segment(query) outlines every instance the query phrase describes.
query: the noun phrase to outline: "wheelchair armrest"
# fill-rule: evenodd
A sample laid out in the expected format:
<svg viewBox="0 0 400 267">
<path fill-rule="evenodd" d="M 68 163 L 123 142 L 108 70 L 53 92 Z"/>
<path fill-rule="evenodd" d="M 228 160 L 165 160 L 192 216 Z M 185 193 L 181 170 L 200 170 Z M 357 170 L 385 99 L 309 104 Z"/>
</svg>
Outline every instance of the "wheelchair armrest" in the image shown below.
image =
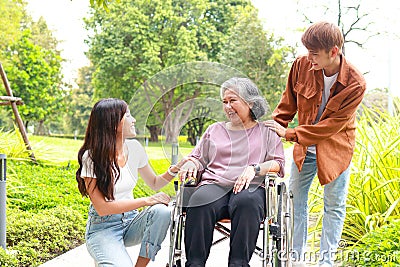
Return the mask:
<svg viewBox="0 0 400 267">
<path fill-rule="evenodd" d="M 266 174 L 265 177 L 271 179 L 277 179 L 278 177 L 277 172 L 270 172 Z"/>
<path fill-rule="evenodd" d="M 275 186 L 275 182 L 278 178 L 278 176 L 276 172 L 270 172 L 266 174 L 264 178 L 264 183 L 267 187 L 267 185 L 271 187 L 274 186 Z"/>
</svg>

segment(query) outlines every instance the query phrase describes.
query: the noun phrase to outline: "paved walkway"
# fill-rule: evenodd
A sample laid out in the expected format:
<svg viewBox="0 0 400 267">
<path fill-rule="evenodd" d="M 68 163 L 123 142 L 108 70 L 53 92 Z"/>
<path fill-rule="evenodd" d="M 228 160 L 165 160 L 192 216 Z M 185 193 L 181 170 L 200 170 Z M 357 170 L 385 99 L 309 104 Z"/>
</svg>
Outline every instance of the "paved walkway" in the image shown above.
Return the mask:
<svg viewBox="0 0 400 267">
<path fill-rule="evenodd" d="M 38 267 L 94 267 L 94 262 L 90 255 L 87 252 L 85 244 L 80 246 L 47 262 Z M 226 240 L 212 247 L 209 259 L 206 266 L 209 267 L 213 267 L 218 266 L 222 267 L 228 265 L 229 242 L 230 241 Z M 149 267 L 160 267 L 164 266 L 168 263 L 169 255 L 168 257 L 169 249 L 169 232 L 167 236 L 162 244 L 162 248 L 157 255 L 155 262 L 150 262 Z M 131 258 L 135 260 L 138 254 L 139 250 L 139 246 L 136 246 L 128 248 Z M 254 254 L 250 263 L 251 266 L 261 266 L 260 258 Z M 217 231 L 213 236 L 218 238 L 220 235 Z"/>
<path fill-rule="evenodd" d="M 84 244 L 47 262 L 38 267 L 94 267 L 94 261 L 88 253 Z M 205 267 L 223 267 L 228 266 L 229 240 L 226 240 L 212 247 L 209 258 Z M 148 267 L 165 267 L 168 262 L 169 256 L 169 232 L 166 239 L 162 244 L 162 247 L 156 257 L 155 261 L 149 263 Z M 262 266 L 259 256 L 254 253 L 249 265 L 252 267 L 258 267 Z M 128 251 L 134 261 L 139 253 L 139 246 L 129 247 Z M 307 263 L 307 267 L 317 267 L 318 265 L 314 263 Z M 218 232 L 215 232 L 213 237 L 217 238 L 221 236 Z M 260 239 L 258 244 L 261 245 Z"/>
</svg>

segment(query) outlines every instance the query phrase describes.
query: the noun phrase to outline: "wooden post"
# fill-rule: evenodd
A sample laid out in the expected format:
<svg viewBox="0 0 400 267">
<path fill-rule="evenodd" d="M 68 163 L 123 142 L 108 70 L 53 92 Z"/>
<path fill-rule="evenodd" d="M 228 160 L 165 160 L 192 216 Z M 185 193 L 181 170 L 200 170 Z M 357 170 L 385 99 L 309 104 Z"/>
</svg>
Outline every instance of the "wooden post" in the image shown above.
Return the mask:
<svg viewBox="0 0 400 267">
<path fill-rule="evenodd" d="M 1 63 L 0 64 L 0 74 L 1 76 L 8 96 L 12 98 L 8 99 L 9 103 L 10 102 L 16 121 L 19 129 L 22 136 L 27 149 L 28 150 L 30 151 L 30 157 L 35 163 L 37 162 L 29 142 L 25 127 L 21 118 L 19 114 L 17 106 L 18 98 L 14 99 L 13 100 L 14 97 L 5 72 Z"/>
</svg>

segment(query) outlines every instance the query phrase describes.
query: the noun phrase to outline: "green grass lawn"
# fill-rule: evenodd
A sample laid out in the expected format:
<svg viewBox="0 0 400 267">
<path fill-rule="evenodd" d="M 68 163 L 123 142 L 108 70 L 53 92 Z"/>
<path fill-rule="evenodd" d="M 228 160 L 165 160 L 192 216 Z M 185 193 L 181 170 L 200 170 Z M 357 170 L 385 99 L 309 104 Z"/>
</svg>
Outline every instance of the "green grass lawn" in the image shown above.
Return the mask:
<svg viewBox="0 0 400 267">
<path fill-rule="evenodd" d="M 32 135 L 28 137 L 36 157 L 39 159 L 43 158 L 49 161 L 60 162 L 70 161 L 77 160 L 77 155 L 79 148 L 83 145 L 83 140 L 77 140 L 62 138 L 42 136 L 36 136 Z"/>
<path fill-rule="evenodd" d="M 50 161 L 59 162 L 72 161 L 77 160 L 77 155 L 78 151 L 83 144 L 83 140 L 77 140 L 62 138 L 42 136 L 32 136 L 28 136 L 32 147 L 37 158 L 45 158 Z M 172 150 L 171 145 L 167 144 L 157 143 L 158 144 L 153 143 L 146 147 L 145 148 L 146 151 L 150 160 L 160 160 L 162 159 L 170 161 L 171 159 L 171 152 Z M 181 158 L 189 154 L 193 147 L 186 145 L 178 148 L 179 158 Z"/>
<path fill-rule="evenodd" d="M 41 161 L 44 161 L 63 166 L 77 166 L 77 154 L 84 141 L 82 140 L 76 140 L 63 138 L 42 136 L 29 136 L 30 143 L 37 159 Z M 172 149 L 170 144 L 161 143 L 161 142 L 159 143 L 150 143 L 149 146 L 144 146 L 149 159 L 149 162 L 156 174 L 164 173 L 171 164 L 171 153 Z M 139 197 L 154 194 L 154 191 L 147 186 L 142 179 L 139 179 L 138 185 L 134 190 L 135 197 Z M 178 148 L 178 160 L 189 154 L 193 147 L 185 144 Z M 170 183 L 160 190 L 171 196 L 175 195 L 172 183 Z"/>
<path fill-rule="evenodd" d="M 30 135 L 29 140 L 37 158 L 45 158 L 50 161 L 59 162 L 73 161 L 77 160 L 77 155 L 78 151 L 83 144 L 83 140 L 77 140 L 62 138 Z M 149 146 L 145 146 L 145 149 L 148 155 L 150 161 L 155 160 L 166 160 L 170 163 L 172 149 L 170 144 L 161 143 L 161 142 L 159 143 L 150 143 Z M 188 155 L 191 151 L 194 148 L 186 143 L 179 146 L 178 153 L 178 159 Z M 289 142 L 284 142 L 284 149 L 288 148 L 293 145 Z"/>
</svg>

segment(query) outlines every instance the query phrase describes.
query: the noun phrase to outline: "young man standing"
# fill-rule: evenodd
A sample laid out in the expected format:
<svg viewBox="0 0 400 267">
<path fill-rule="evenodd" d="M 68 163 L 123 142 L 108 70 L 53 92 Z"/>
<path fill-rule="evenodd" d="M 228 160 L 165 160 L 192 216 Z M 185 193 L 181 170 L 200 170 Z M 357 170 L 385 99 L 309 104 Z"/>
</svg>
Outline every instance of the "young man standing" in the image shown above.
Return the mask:
<svg viewBox="0 0 400 267">
<path fill-rule="evenodd" d="M 310 186 L 316 174 L 324 188 L 324 213 L 320 249 L 319 262 L 320 266 L 332 266 L 336 251 L 341 237 L 346 211 L 346 202 L 350 173 L 350 165 L 353 154 L 355 142 L 355 127 L 356 111 L 362 100 L 366 87 L 366 83 L 361 73 L 347 61 L 342 53 L 344 39 L 340 29 L 336 25 L 326 22 L 319 22 L 310 26 L 304 33 L 301 40 L 308 51 L 307 55 L 298 57 L 293 63 L 288 79 L 286 88 L 278 105 L 273 113 L 273 120 L 264 123 L 269 126 L 288 141 L 294 142 L 293 159 L 288 187 L 293 191 L 294 209 L 294 254 L 298 261 L 292 266 L 304 266 L 308 224 L 308 210 L 307 203 Z M 297 113 L 298 117 L 298 126 L 294 128 L 287 128 L 289 123 Z"/>
</svg>

